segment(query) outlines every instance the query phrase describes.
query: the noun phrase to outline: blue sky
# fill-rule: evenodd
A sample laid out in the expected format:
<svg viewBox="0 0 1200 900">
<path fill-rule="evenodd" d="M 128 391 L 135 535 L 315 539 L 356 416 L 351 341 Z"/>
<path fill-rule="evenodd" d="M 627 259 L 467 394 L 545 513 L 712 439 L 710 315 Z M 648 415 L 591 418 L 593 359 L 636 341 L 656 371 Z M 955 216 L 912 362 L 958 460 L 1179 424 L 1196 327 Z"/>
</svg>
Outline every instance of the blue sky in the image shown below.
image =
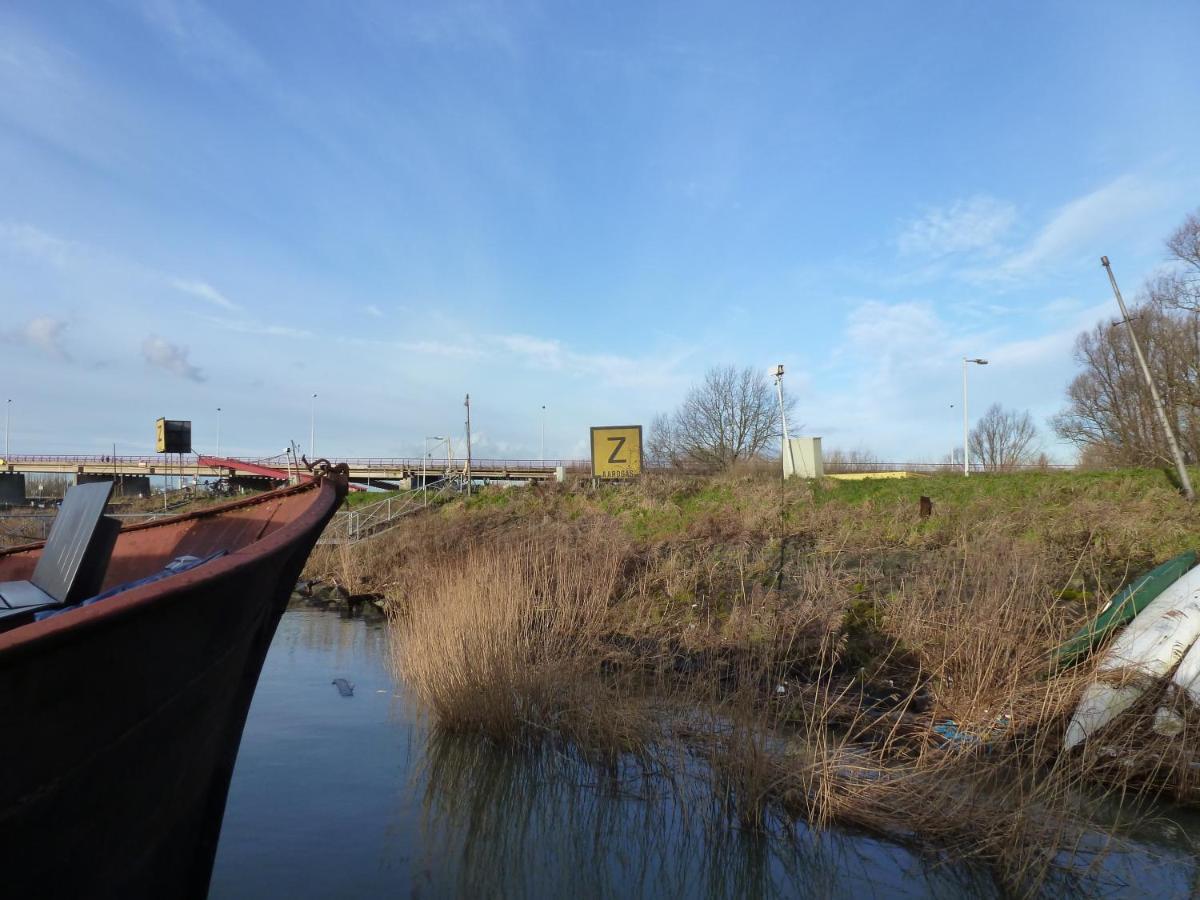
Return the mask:
<svg viewBox="0 0 1200 900">
<path fill-rule="evenodd" d="M 546 405 L 546 455 L 585 456 L 588 425 L 637 423 L 675 405 L 710 364 L 787 365 L 799 421 L 829 447 L 868 448 L 891 460 L 939 458 L 960 438 L 960 357 L 987 356 L 992 365 L 972 371 L 971 410 L 999 401 L 1045 418 L 1062 407 L 1075 334 L 1114 312 L 1099 256 L 1107 253 L 1127 294 L 1165 263 L 1163 239 L 1200 201 L 1200 83 L 1195 70 L 1200 4 L 1182 3 L 669 4 L 432 2 L 268 3 L 132 0 L 88 3 L 7 2 L 0 7 L 0 368 L 12 404 L 13 452 L 149 452 L 156 416 L 193 419 L 197 448 L 212 450 L 220 405 L 223 452 L 276 453 L 291 437 L 307 445 L 311 394 L 317 392 L 317 450 L 332 455 L 420 455 L 423 435 L 462 433 L 462 394 L 471 391 L 477 456 L 537 456 L 541 405 Z M 1042 425 L 1048 450 L 1070 457 Z"/>
</svg>

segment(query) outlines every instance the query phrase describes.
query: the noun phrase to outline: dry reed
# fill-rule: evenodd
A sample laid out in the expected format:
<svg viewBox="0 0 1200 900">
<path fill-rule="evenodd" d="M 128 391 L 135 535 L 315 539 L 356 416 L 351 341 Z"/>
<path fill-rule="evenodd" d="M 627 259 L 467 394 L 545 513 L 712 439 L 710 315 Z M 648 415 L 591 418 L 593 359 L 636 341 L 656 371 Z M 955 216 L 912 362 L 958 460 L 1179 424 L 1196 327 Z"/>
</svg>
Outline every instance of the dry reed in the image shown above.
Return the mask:
<svg viewBox="0 0 1200 900">
<path fill-rule="evenodd" d="M 799 815 L 819 828 L 838 822 L 954 856 L 986 862 L 1009 889 L 1032 891 L 1052 869 L 1068 865 L 1091 831 L 1112 829 L 1111 808 L 1130 820 L 1165 789 L 1178 797 L 1196 797 L 1200 779 L 1192 748 L 1200 734 L 1200 715 L 1172 696 L 1155 695 L 1081 754 L 1060 755 L 1062 730 L 1092 666 L 1053 674 L 1047 654 L 1129 576 L 1194 536 L 1184 510 L 1124 487 L 1115 500 L 1084 491 L 1065 498 L 1051 476 L 1036 503 L 982 493 L 920 522 L 907 502 L 868 499 L 856 504 L 828 502 L 810 487 L 790 489 L 781 508 L 778 482 L 737 474 L 717 479 L 650 479 L 637 490 L 539 489 L 436 512 L 337 563 L 388 596 L 394 614 L 394 664 L 444 731 L 475 732 L 504 743 L 555 736 L 582 747 L 663 760 L 683 747 L 700 758 L 745 827 L 762 827 L 775 817 Z M 1183 735 L 1172 740 L 1153 733 L 1153 714 L 1161 702 L 1179 711 Z"/>
</svg>

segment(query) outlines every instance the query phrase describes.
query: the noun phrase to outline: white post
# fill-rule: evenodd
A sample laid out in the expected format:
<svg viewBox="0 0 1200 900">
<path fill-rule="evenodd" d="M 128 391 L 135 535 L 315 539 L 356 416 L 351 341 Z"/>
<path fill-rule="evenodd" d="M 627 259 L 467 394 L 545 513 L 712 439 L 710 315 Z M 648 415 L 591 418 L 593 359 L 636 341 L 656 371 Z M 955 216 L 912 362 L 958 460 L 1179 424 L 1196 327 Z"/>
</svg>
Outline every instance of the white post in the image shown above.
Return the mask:
<svg viewBox="0 0 1200 900">
<path fill-rule="evenodd" d="M 422 469 L 422 484 L 423 506 L 427 507 L 427 473 L 428 445 L 428 437 L 426 437 L 423 446 Z"/>
<path fill-rule="evenodd" d="M 216 408 L 217 416 L 216 452 L 216 456 L 220 458 L 221 425 L 221 407 Z"/>
<path fill-rule="evenodd" d="M 545 457 L 544 448 L 545 426 L 546 405 L 541 405 L 541 412 L 540 449 L 539 461 L 544 467 Z"/>
</svg>

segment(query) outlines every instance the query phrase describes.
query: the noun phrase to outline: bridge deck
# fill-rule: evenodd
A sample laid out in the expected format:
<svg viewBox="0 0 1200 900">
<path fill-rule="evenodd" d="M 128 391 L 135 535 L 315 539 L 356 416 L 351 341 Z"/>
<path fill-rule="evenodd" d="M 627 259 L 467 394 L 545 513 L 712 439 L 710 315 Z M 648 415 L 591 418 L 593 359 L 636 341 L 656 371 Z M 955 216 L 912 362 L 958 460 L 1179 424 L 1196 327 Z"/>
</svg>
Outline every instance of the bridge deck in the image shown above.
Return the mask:
<svg viewBox="0 0 1200 900">
<path fill-rule="evenodd" d="M 166 455 L 142 456 L 66 455 L 13 455 L 0 461 L 0 473 L 133 476 L 138 475 L 209 478 L 241 474 L 282 480 L 287 478 L 287 461 L 282 457 L 258 458 L 220 458 L 190 455 L 175 460 Z M 401 457 L 397 458 L 355 458 L 336 460 L 349 464 L 351 480 L 399 480 L 421 475 L 423 471 L 432 475 L 448 471 L 462 473 L 465 461 L 461 459 L 428 459 L 423 462 L 421 458 Z M 471 471 L 473 478 L 491 480 L 533 480 L 554 478 L 557 466 L 573 472 L 590 472 L 590 463 L 585 460 L 524 460 L 480 459 L 472 461 Z"/>
</svg>

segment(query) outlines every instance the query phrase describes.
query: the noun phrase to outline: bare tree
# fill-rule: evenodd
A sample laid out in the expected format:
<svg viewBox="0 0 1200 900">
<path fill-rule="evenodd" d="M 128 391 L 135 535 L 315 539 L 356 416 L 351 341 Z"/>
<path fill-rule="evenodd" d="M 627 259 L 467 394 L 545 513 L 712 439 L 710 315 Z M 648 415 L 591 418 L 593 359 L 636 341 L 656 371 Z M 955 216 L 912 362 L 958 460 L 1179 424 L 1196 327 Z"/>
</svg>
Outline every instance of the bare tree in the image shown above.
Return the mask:
<svg viewBox="0 0 1200 900">
<path fill-rule="evenodd" d="M 708 369 L 702 382 L 691 389 L 680 407 L 670 415 L 660 414 L 652 421 L 647 446 L 648 456 L 656 463 L 724 470 L 737 462 L 762 455 L 781 434 L 779 411 L 775 393 L 764 371 L 751 367 L 739 368 L 728 366 Z M 790 413 L 793 402 L 785 396 L 785 406 Z"/>
<path fill-rule="evenodd" d="M 874 451 L 863 448 L 858 448 L 847 451 L 837 448 L 823 453 L 823 467 L 825 472 L 830 473 L 858 472 L 866 470 L 870 471 L 880 463 L 880 458 Z"/>
<path fill-rule="evenodd" d="M 1038 456 L 1037 430 L 1029 411 L 1006 410 L 997 402 L 989 408 L 971 431 L 969 437 L 971 458 L 989 470 L 1002 471 L 1033 463 Z"/>
</svg>

